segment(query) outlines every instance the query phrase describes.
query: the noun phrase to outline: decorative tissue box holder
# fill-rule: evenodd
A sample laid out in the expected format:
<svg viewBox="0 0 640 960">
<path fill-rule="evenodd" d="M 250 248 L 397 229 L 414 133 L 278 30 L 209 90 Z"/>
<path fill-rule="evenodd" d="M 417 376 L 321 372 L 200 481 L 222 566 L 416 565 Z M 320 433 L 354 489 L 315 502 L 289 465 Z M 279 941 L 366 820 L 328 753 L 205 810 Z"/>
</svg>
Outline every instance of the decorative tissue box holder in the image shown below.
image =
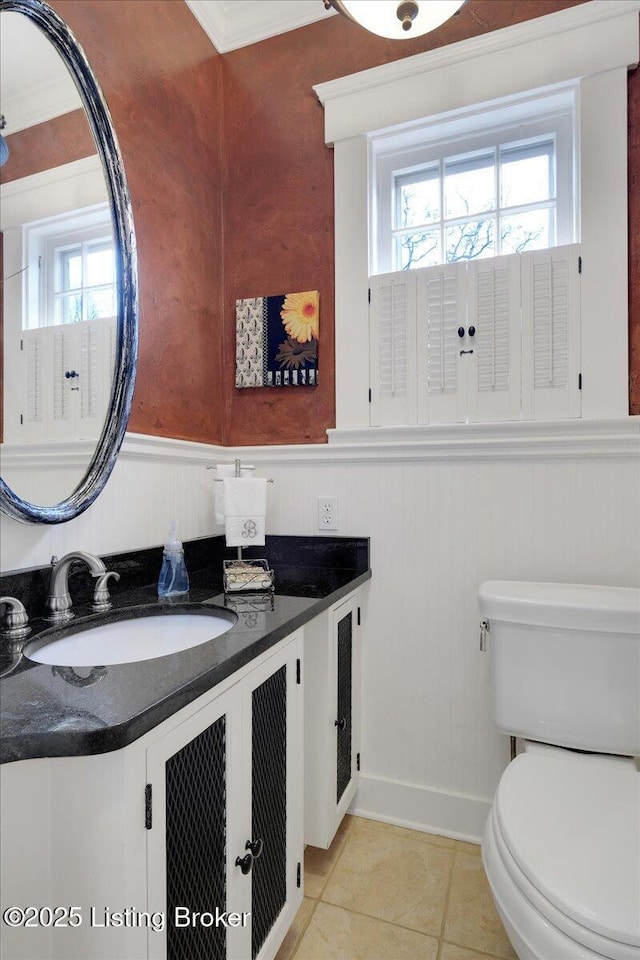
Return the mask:
<svg viewBox="0 0 640 960">
<path fill-rule="evenodd" d="M 239 560 L 223 560 L 223 588 L 225 593 L 231 593 L 245 591 L 249 592 L 264 591 L 274 591 L 274 572 L 269 567 L 268 561 L 263 559 L 251 560 Z"/>
</svg>

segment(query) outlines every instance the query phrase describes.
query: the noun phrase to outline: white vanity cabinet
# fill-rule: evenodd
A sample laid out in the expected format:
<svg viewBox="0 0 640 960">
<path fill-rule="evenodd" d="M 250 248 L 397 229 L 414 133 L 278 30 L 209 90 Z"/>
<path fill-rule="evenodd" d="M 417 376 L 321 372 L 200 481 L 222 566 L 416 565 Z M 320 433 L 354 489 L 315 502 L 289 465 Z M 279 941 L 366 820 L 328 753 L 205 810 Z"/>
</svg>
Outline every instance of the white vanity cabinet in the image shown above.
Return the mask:
<svg viewBox="0 0 640 960">
<path fill-rule="evenodd" d="M 81 923 L 12 929 L 2 924 L 0 948 L 1 960 L 196 960 L 272 960 L 302 900 L 303 810 L 303 740 L 302 633 L 299 629 L 127 747 L 106 754 L 20 761 L 0 767 L 2 830 L 2 907 L 75 907 Z M 174 928 L 175 908 L 187 925 Z"/>
<path fill-rule="evenodd" d="M 296 637 L 227 691 L 147 747 L 147 801 L 151 799 L 151 810 L 147 812 L 148 840 L 148 911 L 165 911 L 168 922 L 162 934 L 149 933 L 149 960 L 190 960 L 199 956 L 212 960 L 267 960 L 275 955 L 302 899 L 301 707 L 302 687 L 297 681 L 301 654 Z M 217 907 L 225 922 L 210 924 Z"/>
<path fill-rule="evenodd" d="M 305 748 L 304 752 L 305 784 L 304 837 L 306 844 L 327 849 L 355 794 L 358 785 L 360 762 L 360 656 L 363 615 L 361 590 L 357 590 L 335 604 L 305 626 L 304 641 Z"/>
</svg>

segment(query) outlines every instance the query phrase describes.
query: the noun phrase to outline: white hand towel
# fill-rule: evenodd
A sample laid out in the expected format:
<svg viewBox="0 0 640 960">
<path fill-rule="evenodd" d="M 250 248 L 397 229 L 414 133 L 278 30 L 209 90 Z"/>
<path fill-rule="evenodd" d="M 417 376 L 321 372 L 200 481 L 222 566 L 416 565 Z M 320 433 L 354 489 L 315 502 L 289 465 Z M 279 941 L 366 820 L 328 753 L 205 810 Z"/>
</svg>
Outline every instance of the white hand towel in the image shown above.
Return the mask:
<svg viewBox="0 0 640 960">
<path fill-rule="evenodd" d="M 266 478 L 236 478 L 223 478 L 226 545 L 231 546 L 265 545 L 266 493 Z"/>
<path fill-rule="evenodd" d="M 225 521 L 224 498 L 224 486 L 222 482 L 214 482 L 214 498 L 215 520 L 217 524 L 224 525 Z M 221 481 L 226 477 L 235 477 L 235 464 L 216 464 L 216 480 Z M 256 468 L 253 466 L 242 466 L 241 471 L 241 477 L 247 476 Z"/>
</svg>

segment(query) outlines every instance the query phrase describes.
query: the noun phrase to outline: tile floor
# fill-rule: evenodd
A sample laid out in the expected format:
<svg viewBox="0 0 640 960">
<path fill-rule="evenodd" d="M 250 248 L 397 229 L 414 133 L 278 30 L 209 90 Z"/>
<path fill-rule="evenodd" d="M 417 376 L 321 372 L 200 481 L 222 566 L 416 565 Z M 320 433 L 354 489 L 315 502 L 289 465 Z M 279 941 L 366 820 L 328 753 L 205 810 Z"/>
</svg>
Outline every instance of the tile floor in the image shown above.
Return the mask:
<svg viewBox="0 0 640 960">
<path fill-rule="evenodd" d="M 476 845 L 347 815 L 329 851 L 308 847 L 305 852 L 305 899 L 275 960 L 517 960 L 493 904 Z"/>
</svg>

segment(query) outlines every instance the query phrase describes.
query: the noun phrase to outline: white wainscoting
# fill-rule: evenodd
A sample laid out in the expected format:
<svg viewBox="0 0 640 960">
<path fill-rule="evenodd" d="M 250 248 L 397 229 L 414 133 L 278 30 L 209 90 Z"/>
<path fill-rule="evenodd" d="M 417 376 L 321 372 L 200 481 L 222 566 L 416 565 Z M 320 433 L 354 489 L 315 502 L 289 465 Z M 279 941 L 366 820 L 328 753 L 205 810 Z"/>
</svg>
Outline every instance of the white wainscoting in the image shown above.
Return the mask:
<svg viewBox="0 0 640 960">
<path fill-rule="evenodd" d="M 637 585 L 640 568 L 640 465 L 637 417 L 617 422 L 615 442 L 590 432 L 584 423 L 575 428 L 573 445 L 553 430 L 543 443 L 538 427 L 529 447 L 519 424 L 496 448 L 462 439 L 454 451 L 450 437 L 420 450 L 420 443 L 224 449 L 137 437 L 128 438 L 114 474 L 99 500 L 82 517 L 61 527 L 29 527 L 2 518 L 4 569 L 47 563 L 50 555 L 79 547 L 102 553 L 162 543 L 168 518 L 177 517 L 183 539 L 217 533 L 213 515 L 212 476 L 204 465 L 238 457 L 256 464 L 257 475 L 270 476 L 267 533 L 317 535 L 317 496 L 333 495 L 339 498 L 339 535 L 370 536 L 373 575 L 366 602 L 363 652 L 362 787 L 354 808 L 362 814 L 456 836 L 478 838 L 488 805 L 508 757 L 508 741 L 493 729 L 489 695 L 489 656 L 479 651 L 477 590 L 483 580 L 495 578 Z"/>
</svg>

